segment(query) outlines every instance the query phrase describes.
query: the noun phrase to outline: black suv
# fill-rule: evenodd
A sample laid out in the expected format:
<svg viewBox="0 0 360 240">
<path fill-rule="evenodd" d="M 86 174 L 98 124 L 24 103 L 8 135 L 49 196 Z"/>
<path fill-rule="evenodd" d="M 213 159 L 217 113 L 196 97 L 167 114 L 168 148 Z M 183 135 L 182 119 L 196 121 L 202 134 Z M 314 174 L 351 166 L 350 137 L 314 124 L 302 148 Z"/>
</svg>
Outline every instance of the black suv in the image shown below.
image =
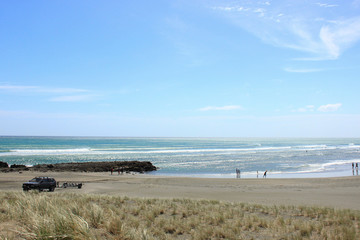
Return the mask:
<svg viewBox="0 0 360 240">
<path fill-rule="evenodd" d="M 41 191 L 45 189 L 47 189 L 52 192 L 56 187 L 56 182 L 54 178 L 46 177 L 36 177 L 27 182 L 23 183 L 23 190 L 26 191 L 33 189 L 35 189 Z"/>
</svg>

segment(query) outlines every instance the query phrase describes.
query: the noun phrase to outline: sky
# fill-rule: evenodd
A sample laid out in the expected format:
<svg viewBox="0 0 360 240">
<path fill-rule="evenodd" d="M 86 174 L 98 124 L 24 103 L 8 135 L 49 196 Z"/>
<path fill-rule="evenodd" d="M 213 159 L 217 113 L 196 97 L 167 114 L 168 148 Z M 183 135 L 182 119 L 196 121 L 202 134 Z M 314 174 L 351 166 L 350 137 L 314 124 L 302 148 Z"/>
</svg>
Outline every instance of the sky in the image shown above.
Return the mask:
<svg viewBox="0 0 360 240">
<path fill-rule="evenodd" d="M 40 0 L 0 1 L 0 135 L 29 136 L 101 136 L 146 137 L 360 137 L 360 0 L 291 0 L 287 1 L 225 0 L 162 0 L 148 1 L 142 0 L 124 1 L 66 0 L 40 1 Z"/>
</svg>

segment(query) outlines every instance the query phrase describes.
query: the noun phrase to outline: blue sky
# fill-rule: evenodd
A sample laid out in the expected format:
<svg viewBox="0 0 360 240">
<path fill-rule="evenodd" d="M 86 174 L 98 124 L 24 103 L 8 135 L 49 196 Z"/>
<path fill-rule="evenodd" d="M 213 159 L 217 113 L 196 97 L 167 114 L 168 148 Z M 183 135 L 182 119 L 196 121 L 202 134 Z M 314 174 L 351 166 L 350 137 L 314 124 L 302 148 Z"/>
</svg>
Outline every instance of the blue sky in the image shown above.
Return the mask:
<svg viewBox="0 0 360 240">
<path fill-rule="evenodd" d="M 98 136 L 207 137 L 360 137 L 360 0 L 348 1 L 327 0 L 313 1 L 302 0 L 278 1 L 175 0 L 171 1 L 100 1 L 84 0 L 72 1 L 0 1 L 0 135 Z"/>
</svg>

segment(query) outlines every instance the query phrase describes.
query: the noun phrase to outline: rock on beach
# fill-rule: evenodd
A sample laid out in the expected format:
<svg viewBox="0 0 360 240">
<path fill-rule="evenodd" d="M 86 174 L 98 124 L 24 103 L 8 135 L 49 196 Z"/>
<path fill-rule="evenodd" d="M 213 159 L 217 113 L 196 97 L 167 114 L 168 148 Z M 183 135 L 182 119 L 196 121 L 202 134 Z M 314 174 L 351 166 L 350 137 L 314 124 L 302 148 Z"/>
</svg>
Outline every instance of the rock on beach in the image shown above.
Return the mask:
<svg viewBox="0 0 360 240">
<path fill-rule="evenodd" d="M 16 165 L 16 171 L 33 171 L 48 172 L 46 171 L 63 172 L 67 171 L 76 172 L 104 172 L 114 170 L 112 171 L 134 172 L 143 173 L 145 172 L 156 171 L 157 169 L 151 162 L 147 161 L 114 161 L 110 162 L 76 162 L 68 163 L 46 164 L 39 164 L 32 167 L 27 167 L 23 165 Z M 0 162 L 1 171 L 5 172 L 10 171 L 14 171 L 14 169 L 11 165 L 9 168 L 8 163 Z"/>
</svg>

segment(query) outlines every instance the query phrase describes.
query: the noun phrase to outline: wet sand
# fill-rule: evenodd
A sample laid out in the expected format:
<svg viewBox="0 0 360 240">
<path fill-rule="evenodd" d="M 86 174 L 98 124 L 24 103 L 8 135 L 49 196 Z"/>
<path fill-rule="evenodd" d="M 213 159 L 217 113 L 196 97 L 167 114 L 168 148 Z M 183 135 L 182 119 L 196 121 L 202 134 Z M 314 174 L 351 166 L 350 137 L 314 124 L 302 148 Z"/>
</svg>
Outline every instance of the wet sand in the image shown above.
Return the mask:
<svg viewBox="0 0 360 240">
<path fill-rule="evenodd" d="M 81 182 L 85 184 L 81 189 L 73 188 L 57 188 L 54 193 L 67 192 L 116 195 L 139 198 L 181 198 L 215 200 L 234 202 L 241 202 L 270 205 L 289 205 L 322 206 L 346 209 L 353 209 L 360 210 L 360 176 L 329 178 L 325 178 L 265 179 L 230 179 L 208 178 L 197 178 L 154 176 L 143 174 L 128 174 L 122 175 L 106 173 L 52 172 L 43 173 L 37 172 L 11 172 L 9 173 L 0 173 L 0 191 L 22 191 L 22 183 L 36 176 L 46 176 L 53 177 L 61 184 L 64 182 Z"/>
</svg>

